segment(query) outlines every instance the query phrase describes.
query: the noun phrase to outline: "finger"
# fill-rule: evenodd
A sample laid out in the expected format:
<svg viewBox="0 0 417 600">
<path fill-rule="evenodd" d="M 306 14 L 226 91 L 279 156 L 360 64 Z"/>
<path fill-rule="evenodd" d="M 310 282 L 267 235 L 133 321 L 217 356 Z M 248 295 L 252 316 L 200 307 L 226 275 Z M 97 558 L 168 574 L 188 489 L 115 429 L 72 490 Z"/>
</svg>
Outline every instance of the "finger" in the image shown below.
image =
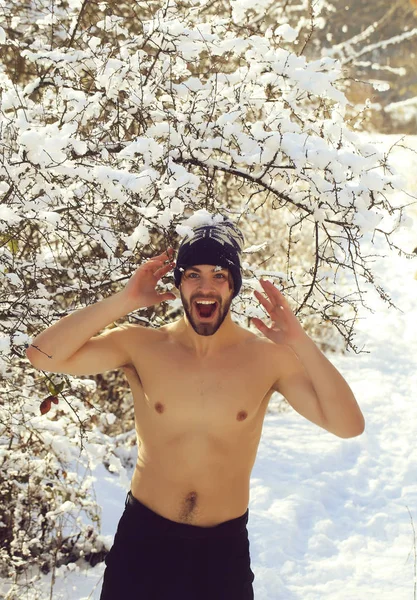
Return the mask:
<svg viewBox="0 0 417 600">
<path fill-rule="evenodd" d="M 263 322 L 261 320 L 255 317 L 253 317 L 249 320 L 259 329 L 259 325 Z"/>
<path fill-rule="evenodd" d="M 156 257 L 154 258 L 167 258 L 170 260 L 172 259 L 174 255 L 174 251 L 172 247 L 168 247 L 167 250 Z"/>
<path fill-rule="evenodd" d="M 279 293 L 276 287 L 270 282 L 266 280 L 261 279 L 260 282 L 265 292 L 271 300 L 272 299 L 278 300 L 279 298 Z"/>
<path fill-rule="evenodd" d="M 275 324 L 274 322 L 272 327 L 269 327 L 266 325 L 259 319 L 255 317 L 256 318 L 252 318 L 252 320 L 263 335 L 272 341 L 274 341 L 274 334 L 276 335 L 275 336 L 283 331 Z"/>
<path fill-rule="evenodd" d="M 175 263 L 171 263 L 162 266 L 154 272 L 155 278 L 156 276 L 159 280 L 162 277 L 172 269 L 175 267 Z"/>
<path fill-rule="evenodd" d="M 158 293 L 158 298 L 159 302 L 167 301 L 170 300 L 175 300 L 176 298 L 175 294 L 174 294 L 171 292 L 167 293 Z"/>
<path fill-rule="evenodd" d="M 267 335 L 267 333 L 269 330 L 269 328 L 265 325 L 261 319 L 254 317 L 251 320 L 260 331 L 265 335 Z"/>
<path fill-rule="evenodd" d="M 162 261 L 152 261 L 150 260 L 139 267 L 138 271 L 139 269 L 142 273 L 144 271 L 150 274 L 155 274 L 162 266 L 163 268 L 164 262 Z"/>
<path fill-rule="evenodd" d="M 284 308 L 291 310 L 288 303 L 285 298 L 283 294 L 269 282 L 266 281 L 267 286 L 264 286 L 265 292 L 268 296 L 271 301 L 271 305 L 274 311 L 278 311 L 276 314 L 279 314 L 279 311 L 284 311 Z"/>
<path fill-rule="evenodd" d="M 166 259 L 167 258 L 162 255 L 157 255 L 159 256 L 156 256 L 149 258 L 147 262 L 164 262 Z"/>
<path fill-rule="evenodd" d="M 273 311 L 274 307 L 273 306 L 261 293 L 254 289 L 254 293 L 259 302 L 262 304 L 269 314 Z"/>
<path fill-rule="evenodd" d="M 260 280 L 260 282 L 268 296 L 274 298 L 274 300 L 276 300 L 278 304 L 283 305 L 289 306 L 284 295 L 269 281 L 267 280 Z"/>
<path fill-rule="evenodd" d="M 174 252 L 172 248 L 168 248 L 168 250 L 158 255 L 149 258 L 148 261 L 164 261 L 168 259 L 171 261 L 174 255 Z"/>
<path fill-rule="evenodd" d="M 150 259 L 143 264 L 144 267 L 150 269 L 160 268 L 160 266 L 164 265 L 166 262 L 163 258 L 155 257 Z"/>
</svg>

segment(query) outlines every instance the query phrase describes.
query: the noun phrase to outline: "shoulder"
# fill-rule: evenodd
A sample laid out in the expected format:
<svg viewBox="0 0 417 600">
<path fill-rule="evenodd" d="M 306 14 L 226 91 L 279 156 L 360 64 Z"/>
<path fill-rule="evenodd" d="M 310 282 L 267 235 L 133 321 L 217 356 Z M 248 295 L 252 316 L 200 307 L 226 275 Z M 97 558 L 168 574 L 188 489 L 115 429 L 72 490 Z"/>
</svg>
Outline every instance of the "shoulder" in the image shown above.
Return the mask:
<svg viewBox="0 0 417 600">
<path fill-rule="evenodd" d="M 137 324 L 128 323 L 124 323 L 121 327 L 127 332 L 132 335 L 151 335 L 154 333 L 162 330 L 162 328 L 154 328 L 150 326 L 145 326 Z"/>
<path fill-rule="evenodd" d="M 129 361 L 123 366 L 122 370 L 128 379 L 129 383 L 133 383 L 133 381 L 140 382 L 138 371 L 138 365 L 142 360 L 151 351 L 155 341 L 161 338 L 161 334 L 157 328 L 135 324 L 125 323 L 119 327 L 123 332 L 122 337 L 123 343 L 129 355 Z"/>
<path fill-rule="evenodd" d="M 126 323 L 121 326 L 123 330 L 123 336 L 126 343 L 134 349 L 139 350 L 144 344 L 147 345 L 155 341 L 167 339 L 168 333 L 163 327 L 157 328 L 135 324 Z"/>
<path fill-rule="evenodd" d="M 303 368 L 297 356 L 290 346 L 282 344 L 276 344 L 261 334 L 254 334 L 248 337 L 246 345 L 247 350 L 245 354 L 256 367 L 258 376 L 264 376 L 271 390 L 282 394 L 279 385 L 289 377 L 298 376 Z"/>
<path fill-rule="evenodd" d="M 153 338 L 153 334 L 154 330 L 150 327 L 145 327 L 140 325 L 125 323 L 117 327 L 119 334 L 119 343 L 123 345 L 130 355 L 131 360 L 136 353 L 143 347 L 148 346 Z"/>
<path fill-rule="evenodd" d="M 282 344 L 276 344 L 263 336 L 253 334 L 253 338 L 249 339 L 248 344 L 252 349 L 255 352 L 262 355 L 263 360 L 275 375 L 275 379 L 280 379 L 290 372 L 293 372 L 300 369 L 301 364 L 295 352 L 290 346 Z"/>
<path fill-rule="evenodd" d="M 248 330 L 245 330 L 248 335 L 242 336 L 242 345 L 255 357 L 261 357 L 266 366 L 270 366 L 276 370 L 278 364 L 284 368 L 292 358 L 292 350 L 287 346 L 281 345 L 277 345 L 261 334 L 254 333 Z"/>
<path fill-rule="evenodd" d="M 273 356 L 278 355 L 283 352 L 278 345 L 272 342 L 266 337 L 259 333 L 254 333 L 250 331 L 245 329 L 246 334 L 243 338 L 243 340 L 253 351 L 256 347 L 256 351 L 260 351 L 267 356 Z"/>
</svg>

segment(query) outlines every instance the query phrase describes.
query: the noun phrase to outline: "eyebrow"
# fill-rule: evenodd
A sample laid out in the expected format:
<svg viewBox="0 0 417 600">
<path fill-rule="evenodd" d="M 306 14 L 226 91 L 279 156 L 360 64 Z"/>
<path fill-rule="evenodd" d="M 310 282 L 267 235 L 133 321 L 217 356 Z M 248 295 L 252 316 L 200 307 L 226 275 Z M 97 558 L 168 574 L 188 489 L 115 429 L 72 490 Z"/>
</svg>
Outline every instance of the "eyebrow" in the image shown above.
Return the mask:
<svg viewBox="0 0 417 600">
<path fill-rule="evenodd" d="M 201 269 L 194 267 L 188 267 L 187 266 L 186 271 L 190 270 L 191 271 L 195 271 L 201 273 Z M 216 271 L 216 267 L 214 267 L 211 272 L 217 272 L 226 271 L 226 269 L 225 268 L 217 269 Z"/>
</svg>

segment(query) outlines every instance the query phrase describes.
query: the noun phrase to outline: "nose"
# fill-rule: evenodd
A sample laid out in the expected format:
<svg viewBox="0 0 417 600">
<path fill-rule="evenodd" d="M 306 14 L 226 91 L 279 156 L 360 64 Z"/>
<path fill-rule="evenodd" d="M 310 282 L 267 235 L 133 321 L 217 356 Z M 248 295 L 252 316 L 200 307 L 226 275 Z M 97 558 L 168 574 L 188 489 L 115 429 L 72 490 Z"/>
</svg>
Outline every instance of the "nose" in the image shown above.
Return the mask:
<svg viewBox="0 0 417 600">
<path fill-rule="evenodd" d="M 200 277 L 200 283 L 199 281 L 198 291 L 203 291 L 206 293 L 210 292 L 210 291 L 214 292 L 215 291 L 215 287 L 211 278 L 211 277 L 208 278 Z"/>
</svg>

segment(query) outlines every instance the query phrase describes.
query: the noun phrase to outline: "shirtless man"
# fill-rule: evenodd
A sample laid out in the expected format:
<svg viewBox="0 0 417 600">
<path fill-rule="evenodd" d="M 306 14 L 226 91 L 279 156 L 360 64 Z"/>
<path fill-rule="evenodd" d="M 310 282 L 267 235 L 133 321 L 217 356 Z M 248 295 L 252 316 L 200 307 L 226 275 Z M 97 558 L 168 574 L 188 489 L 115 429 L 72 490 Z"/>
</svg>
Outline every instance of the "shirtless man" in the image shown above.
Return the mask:
<svg viewBox="0 0 417 600">
<path fill-rule="evenodd" d="M 112 548 L 107 556 L 101 600 L 252 600 L 254 575 L 250 567 L 249 539 L 247 531 L 250 475 L 255 459 L 268 403 L 273 391 L 279 391 L 296 411 L 317 425 L 343 438 L 360 435 L 364 429 L 364 418 L 348 384 L 304 331 L 283 296 L 270 282 L 260 280 L 265 294 L 253 292 L 271 318 L 273 325 L 269 328 L 259 319 L 251 319 L 262 334 L 256 335 L 232 322 L 229 308 L 241 285 L 240 255 L 243 243 L 243 235 L 231 222 L 225 221 L 213 225 L 197 227 L 181 242 L 175 265 L 172 248 L 142 264 L 121 292 L 63 318 L 34 339 L 26 354 L 33 365 L 41 370 L 78 375 L 89 375 L 122 368 L 132 389 L 138 445 L 138 459 Z M 173 268 L 185 314 L 177 321 L 156 329 L 132 325 L 124 325 L 98 336 L 92 337 L 114 321 L 137 309 L 175 298 L 175 294 L 155 292 L 156 283 Z"/>
</svg>

